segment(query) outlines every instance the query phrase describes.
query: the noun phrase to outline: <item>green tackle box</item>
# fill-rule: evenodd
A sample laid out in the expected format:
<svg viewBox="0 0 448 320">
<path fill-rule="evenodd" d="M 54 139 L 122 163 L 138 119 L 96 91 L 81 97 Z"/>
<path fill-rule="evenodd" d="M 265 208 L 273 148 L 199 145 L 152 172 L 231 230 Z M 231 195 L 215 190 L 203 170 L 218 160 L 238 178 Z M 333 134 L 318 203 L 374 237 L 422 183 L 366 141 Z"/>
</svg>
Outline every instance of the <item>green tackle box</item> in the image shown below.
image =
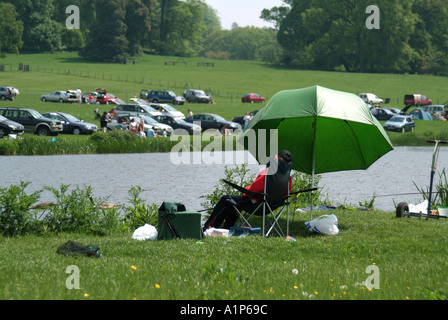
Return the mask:
<svg viewBox="0 0 448 320">
<path fill-rule="evenodd" d="M 201 219 L 201 213 L 197 212 L 186 211 L 185 205 L 175 202 L 164 202 L 158 210 L 158 239 L 161 240 L 178 239 L 176 238 L 185 239 L 195 239 L 202 240 Z"/>
</svg>

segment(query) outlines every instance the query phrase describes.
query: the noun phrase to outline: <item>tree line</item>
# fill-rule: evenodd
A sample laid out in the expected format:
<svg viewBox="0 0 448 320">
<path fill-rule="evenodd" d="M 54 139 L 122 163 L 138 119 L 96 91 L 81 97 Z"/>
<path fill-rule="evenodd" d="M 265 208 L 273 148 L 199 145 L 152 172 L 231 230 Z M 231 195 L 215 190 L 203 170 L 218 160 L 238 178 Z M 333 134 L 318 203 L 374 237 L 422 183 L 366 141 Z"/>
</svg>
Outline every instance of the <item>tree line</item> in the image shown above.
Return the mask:
<svg viewBox="0 0 448 320">
<path fill-rule="evenodd" d="M 365 23 L 367 18 L 366 9 L 373 1 L 366 0 L 283 0 L 285 5 L 263 10 L 262 15 L 264 20 L 275 22 L 278 40 L 283 50 L 282 60 L 285 65 L 295 65 L 303 68 L 379 73 L 394 73 L 415 72 L 448 75 L 448 0 L 375 0 L 375 5 L 380 9 L 379 22 L 379 29 L 367 29 Z"/>
<path fill-rule="evenodd" d="M 146 53 L 180 56 L 197 56 L 222 59 L 261 60 L 277 65 L 311 69 L 356 72 L 391 73 L 417 72 L 448 75 L 448 0 L 376 0 L 376 6 L 380 9 L 378 29 L 366 29 L 366 8 L 371 4 L 369 0 L 283 0 L 282 6 L 263 9 L 260 18 L 274 23 L 274 28 L 240 27 L 235 23 L 230 30 L 223 30 L 215 10 L 201 0 L 0 0 L 0 52 L 43 52 L 65 50 L 78 51 L 81 57 L 98 60 L 112 59 L 119 61 Z M 67 18 L 66 7 L 76 4 L 80 12 L 80 29 L 67 29 L 65 23 Z"/>
</svg>

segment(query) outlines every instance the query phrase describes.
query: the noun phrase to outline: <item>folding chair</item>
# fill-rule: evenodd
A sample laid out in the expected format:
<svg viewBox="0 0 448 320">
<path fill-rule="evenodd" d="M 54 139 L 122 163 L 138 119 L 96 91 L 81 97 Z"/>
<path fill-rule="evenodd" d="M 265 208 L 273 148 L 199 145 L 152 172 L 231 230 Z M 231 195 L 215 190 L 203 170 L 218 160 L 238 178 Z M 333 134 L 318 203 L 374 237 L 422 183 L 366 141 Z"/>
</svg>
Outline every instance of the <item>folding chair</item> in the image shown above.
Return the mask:
<svg viewBox="0 0 448 320">
<path fill-rule="evenodd" d="M 239 208 L 236 202 L 229 196 L 228 200 L 232 205 L 234 209 L 237 213 L 242 223 L 248 227 L 252 227 L 249 221 L 253 215 L 262 215 L 263 219 L 262 228 L 262 235 L 268 237 L 274 229 L 278 235 L 282 237 L 286 237 L 279 224 L 279 219 L 286 209 L 287 213 L 287 225 L 286 236 L 289 236 L 289 198 L 300 193 L 313 191 L 317 190 L 318 187 L 289 193 L 289 174 L 281 174 L 278 170 L 273 174 L 269 174 L 269 166 L 265 176 L 264 193 L 255 193 L 224 179 L 222 181 L 229 185 L 229 192 L 231 187 L 249 196 L 257 198 L 261 198 L 261 200 L 256 203 L 255 208 L 252 212 L 248 212 Z M 267 232 L 265 232 L 266 228 L 266 222 L 269 224 Z M 247 212 L 248 216 L 247 219 L 243 213 L 243 212 Z M 280 208 L 280 210 L 276 215 L 274 211 Z M 268 218 L 268 214 L 272 214 L 272 219 Z"/>
</svg>

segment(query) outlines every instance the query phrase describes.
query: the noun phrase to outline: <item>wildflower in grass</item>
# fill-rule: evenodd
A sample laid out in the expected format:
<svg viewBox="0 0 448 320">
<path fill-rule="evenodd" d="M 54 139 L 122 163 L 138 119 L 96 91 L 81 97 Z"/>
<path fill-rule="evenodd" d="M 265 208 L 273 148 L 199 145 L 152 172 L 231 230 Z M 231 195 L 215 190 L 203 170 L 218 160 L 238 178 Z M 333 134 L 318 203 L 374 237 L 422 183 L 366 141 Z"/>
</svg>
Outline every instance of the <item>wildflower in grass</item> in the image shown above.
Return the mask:
<svg viewBox="0 0 448 320">
<path fill-rule="evenodd" d="M 294 285 L 293 289 L 294 287 L 294 289 L 298 289 L 298 286 Z"/>
<path fill-rule="evenodd" d="M 156 283 L 155 286 L 156 289 L 160 289 L 160 285 Z"/>
<path fill-rule="evenodd" d="M 86 298 L 88 298 L 90 295 L 87 293 L 85 293 L 84 296 Z"/>
<path fill-rule="evenodd" d="M 296 275 L 298 274 L 298 270 L 296 269 L 292 269 L 292 273 Z"/>
<path fill-rule="evenodd" d="M 137 267 L 133 265 L 131 267 L 133 270 L 137 270 Z"/>
</svg>

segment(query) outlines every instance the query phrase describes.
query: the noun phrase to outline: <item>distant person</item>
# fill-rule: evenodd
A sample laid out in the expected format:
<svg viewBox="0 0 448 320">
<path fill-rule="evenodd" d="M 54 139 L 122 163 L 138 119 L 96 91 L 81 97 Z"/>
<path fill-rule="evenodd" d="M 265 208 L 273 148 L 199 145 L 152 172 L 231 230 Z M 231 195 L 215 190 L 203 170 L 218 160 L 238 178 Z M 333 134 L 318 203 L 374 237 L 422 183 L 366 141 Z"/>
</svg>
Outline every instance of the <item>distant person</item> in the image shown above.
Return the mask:
<svg viewBox="0 0 448 320">
<path fill-rule="evenodd" d="M 188 117 L 194 116 L 193 115 L 193 111 L 192 113 L 191 109 L 188 109 Z"/>
<path fill-rule="evenodd" d="M 138 125 L 137 134 L 138 137 L 145 138 L 146 136 L 144 129 L 144 122 L 142 118 Z"/>
<path fill-rule="evenodd" d="M 136 133 L 137 133 L 137 124 L 133 118 L 132 118 L 130 122 L 130 131 Z"/>
<path fill-rule="evenodd" d="M 251 119 L 252 119 L 252 115 L 248 112 L 246 112 L 246 114 L 243 118 L 244 124 L 244 129 L 248 124 Z"/>
<path fill-rule="evenodd" d="M 109 121 L 107 115 L 108 115 L 107 112 L 104 112 L 100 119 L 100 125 L 101 129 L 103 132 L 107 132 L 107 124 Z"/>
<path fill-rule="evenodd" d="M 147 135 L 148 138 L 152 138 L 156 136 L 155 135 L 154 127 L 150 127 L 147 131 L 146 135 Z"/>
</svg>

